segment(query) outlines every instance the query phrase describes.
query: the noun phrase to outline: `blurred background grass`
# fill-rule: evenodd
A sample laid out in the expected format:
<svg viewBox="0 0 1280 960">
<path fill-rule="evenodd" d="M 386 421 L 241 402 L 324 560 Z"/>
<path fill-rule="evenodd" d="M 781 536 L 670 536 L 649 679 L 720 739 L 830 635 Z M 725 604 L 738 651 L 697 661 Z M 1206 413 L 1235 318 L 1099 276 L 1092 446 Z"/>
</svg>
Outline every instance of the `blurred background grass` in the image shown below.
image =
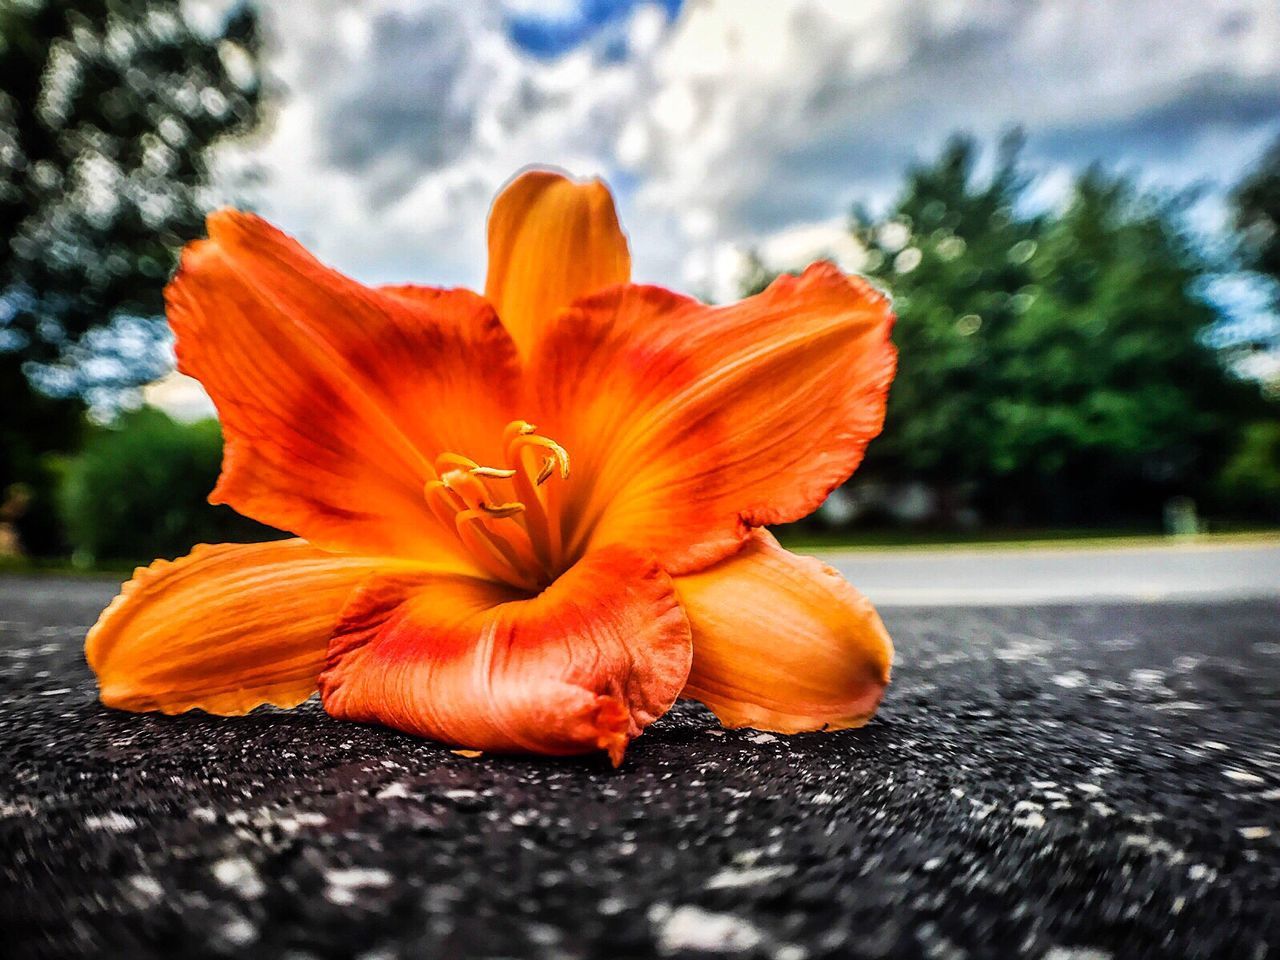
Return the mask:
<svg viewBox="0 0 1280 960">
<path fill-rule="evenodd" d="M 862 199 L 854 176 L 828 252 L 894 295 L 901 362 L 885 429 L 856 476 L 811 519 L 782 535 L 794 544 L 932 543 L 1272 528 L 1280 522 L 1280 228 L 1280 141 L 1256 155 L 1214 199 L 1221 216 L 1204 223 L 1204 190 L 1153 186 L 1140 167 L 1078 163 L 1046 203 L 1024 134 L 1011 125 L 1002 137 L 956 134 L 891 170 L 889 187 Z M 174 379 L 160 295 L 182 243 L 201 234 L 203 213 L 221 201 L 258 195 L 253 164 L 220 161 L 230 143 L 249 159 L 295 95 L 269 69 L 289 37 L 271 37 L 265 10 L 246 3 L 180 3 L 173 0 L 0 0 L 0 553 L 12 563 L 73 563 L 85 568 L 180 555 L 196 542 L 259 539 L 273 532 L 204 501 L 217 476 L 221 441 L 216 422 L 179 396 L 192 388 Z M 580 54 L 549 27 L 522 7 L 503 21 L 535 71 L 555 71 Z M 777 273 L 802 267 L 763 237 L 743 231 L 733 283 L 742 294 L 758 291 Z M 624 14 L 639 23 L 641 4 L 577 4 L 585 29 L 604 29 Z M 668 32 L 705 11 L 660 4 Z M 626 210 L 634 201 L 627 171 L 607 169 Z M 453 90 L 444 73 L 413 95 L 427 101 Z M 591 63 L 623 57 L 601 33 Z M 1243 314 L 1232 306 L 1242 289 L 1251 305 Z M 410 62 L 435 55 L 409 46 Z M 857 84 L 828 96 L 859 96 Z M 524 156 L 522 163 L 575 156 Z"/>
</svg>

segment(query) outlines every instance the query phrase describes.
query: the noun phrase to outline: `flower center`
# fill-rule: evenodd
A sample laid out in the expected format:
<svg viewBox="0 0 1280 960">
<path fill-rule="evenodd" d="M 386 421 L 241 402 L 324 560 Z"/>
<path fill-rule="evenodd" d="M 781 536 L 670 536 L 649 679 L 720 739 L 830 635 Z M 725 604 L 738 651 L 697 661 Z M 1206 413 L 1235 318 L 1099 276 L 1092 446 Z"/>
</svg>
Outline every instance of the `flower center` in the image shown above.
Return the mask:
<svg viewBox="0 0 1280 960">
<path fill-rule="evenodd" d="M 570 463 L 568 452 L 553 440 L 537 434 L 535 426 L 519 419 L 506 425 L 503 436 L 505 467 L 483 466 L 464 456 L 449 452 L 439 454 L 434 463 L 439 479 L 427 481 L 424 491 L 428 504 L 439 519 L 454 530 L 471 555 L 494 578 L 534 592 L 549 584 L 560 570 L 564 554 L 559 525 L 548 521 L 554 511 L 550 506 L 550 492 L 543 485 L 558 473 L 562 480 L 569 477 Z"/>
</svg>

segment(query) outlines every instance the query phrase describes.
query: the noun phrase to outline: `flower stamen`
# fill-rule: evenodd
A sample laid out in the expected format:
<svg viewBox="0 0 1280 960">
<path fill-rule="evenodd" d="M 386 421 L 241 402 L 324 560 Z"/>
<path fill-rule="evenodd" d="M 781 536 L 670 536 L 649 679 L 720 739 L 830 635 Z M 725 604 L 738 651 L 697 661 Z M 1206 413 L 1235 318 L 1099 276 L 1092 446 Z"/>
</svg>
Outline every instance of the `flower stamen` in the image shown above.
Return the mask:
<svg viewBox="0 0 1280 960">
<path fill-rule="evenodd" d="M 567 451 L 553 440 L 535 434 L 518 434 L 507 443 L 507 458 L 509 463 L 519 463 L 521 455 L 527 450 L 541 449 L 548 451 L 534 484 L 541 486 L 558 467 L 561 479 L 567 479 L 570 473 L 570 459 Z"/>
<path fill-rule="evenodd" d="M 476 508 L 489 517 L 499 519 L 509 518 L 526 510 L 524 503 L 516 501 L 516 502 L 503 503 L 494 505 L 486 502 L 479 503 Z"/>
<path fill-rule="evenodd" d="M 448 472 L 457 470 L 468 471 L 477 469 L 479 465 L 473 460 L 462 455 L 445 452 L 436 457 L 434 463 L 437 473 L 443 475 Z"/>
<path fill-rule="evenodd" d="M 491 575 L 498 579 L 529 589 L 535 589 L 538 585 L 523 569 L 506 540 L 494 536 L 488 526 L 486 513 L 473 509 L 465 509 L 455 515 L 454 525 L 460 539 L 480 565 Z"/>
<path fill-rule="evenodd" d="M 558 515 L 554 493 L 543 486 L 558 469 L 562 480 L 569 477 L 570 461 L 568 452 L 556 442 L 535 432 L 537 428 L 526 421 L 513 421 L 504 432 L 506 458 L 508 466 L 517 472 L 513 480 L 517 495 L 528 506 L 525 521 L 535 548 L 548 571 L 557 572 L 562 568 L 563 555 L 561 530 L 558 523 L 549 519 Z M 544 453 L 536 474 L 532 472 L 525 456 L 530 452 Z"/>
<path fill-rule="evenodd" d="M 569 477 L 569 453 L 553 440 L 537 434 L 535 426 L 519 419 L 508 424 L 502 435 L 507 467 L 486 466 L 460 454 L 445 452 L 436 457 L 434 462 L 439 478 L 428 481 L 423 492 L 434 515 L 443 523 L 454 528 L 460 540 L 486 572 L 510 583 L 532 589 L 547 585 L 560 570 L 562 553 L 559 525 L 551 523 L 550 492 L 543 485 L 558 472 L 562 479 Z M 489 483 L 511 482 L 516 497 L 496 496 Z M 540 454 L 535 472 L 529 454 Z"/>
</svg>

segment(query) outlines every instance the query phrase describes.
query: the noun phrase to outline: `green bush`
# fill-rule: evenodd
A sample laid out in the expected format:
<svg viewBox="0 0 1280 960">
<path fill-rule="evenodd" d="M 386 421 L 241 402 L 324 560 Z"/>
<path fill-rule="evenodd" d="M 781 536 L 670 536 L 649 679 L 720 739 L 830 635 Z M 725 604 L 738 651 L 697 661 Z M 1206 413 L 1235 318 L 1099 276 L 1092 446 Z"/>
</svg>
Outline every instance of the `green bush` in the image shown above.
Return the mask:
<svg viewBox="0 0 1280 960">
<path fill-rule="evenodd" d="M 1239 447 L 1223 469 L 1218 480 L 1218 492 L 1229 504 L 1280 520 L 1280 421 L 1257 421 L 1245 426 Z"/>
<path fill-rule="evenodd" d="M 123 416 L 117 424 L 92 431 L 80 452 L 67 460 L 61 481 L 59 505 L 75 563 L 87 565 L 105 561 L 147 562 L 156 557 L 172 558 L 186 553 L 199 542 L 243 542 L 268 539 L 279 533 L 206 501 L 219 473 L 222 445 L 219 425 L 212 420 L 183 425 L 155 409 L 148 408 Z"/>
</svg>

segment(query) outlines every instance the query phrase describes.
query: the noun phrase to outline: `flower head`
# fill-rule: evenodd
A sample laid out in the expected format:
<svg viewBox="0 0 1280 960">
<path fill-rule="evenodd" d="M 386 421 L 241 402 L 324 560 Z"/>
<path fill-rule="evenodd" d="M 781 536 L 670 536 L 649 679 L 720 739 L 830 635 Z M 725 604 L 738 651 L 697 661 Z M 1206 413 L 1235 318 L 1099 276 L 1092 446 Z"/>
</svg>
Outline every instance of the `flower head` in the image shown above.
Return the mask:
<svg viewBox="0 0 1280 960">
<path fill-rule="evenodd" d="M 821 263 L 731 307 L 711 307 L 661 288 L 630 284 L 630 254 L 605 185 L 536 170 L 517 177 L 496 200 L 489 221 L 489 271 L 484 294 L 415 286 L 367 288 L 318 263 L 297 243 L 253 215 L 225 210 L 209 216 L 209 238 L 189 245 L 166 296 L 181 371 L 200 379 L 217 406 L 226 440 L 222 474 L 210 498 L 299 538 L 258 544 L 201 546 L 185 557 L 138 570 L 89 633 L 85 648 L 106 705 L 125 709 L 239 714 L 266 703 L 290 708 L 318 691 L 332 716 L 384 724 L 467 748 L 566 755 L 603 750 L 618 764 L 628 743 L 682 694 L 706 702 L 725 724 L 788 732 L 859 725 L 873 715 L 888 679 L 892 648 L 875 610 L 830 568 L 784 551 L 762 526 L 803 518 L 852 473 L 880 426 L 895 362 L 888 302 L 867 284 Z"/>
</svg>

